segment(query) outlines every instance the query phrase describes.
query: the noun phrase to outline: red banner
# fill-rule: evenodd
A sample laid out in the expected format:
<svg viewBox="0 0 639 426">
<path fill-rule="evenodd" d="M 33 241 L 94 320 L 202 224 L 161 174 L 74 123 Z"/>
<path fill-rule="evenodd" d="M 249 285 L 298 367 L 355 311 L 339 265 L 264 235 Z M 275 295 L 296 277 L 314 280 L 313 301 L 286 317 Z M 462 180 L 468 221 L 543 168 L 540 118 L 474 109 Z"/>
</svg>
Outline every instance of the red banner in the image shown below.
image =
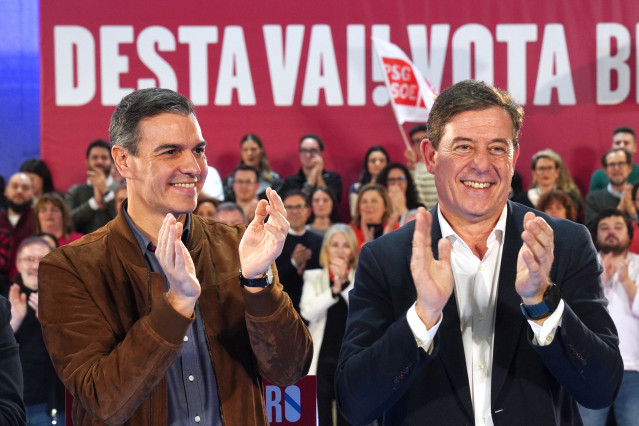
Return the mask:
<svg viewBox="0 0 639 426">
<path fill-rule="evenodd" d="M 85 179 L 84 152 L 90 140 L 107 137 L 109 116 L 122 96 L 140 87 L 159 86 L 174 89 L 193 99 L 204 136 L 209 142 L 206 155 L 224 178 L 239 161 L 239 141 L 246 132 L 261 135 L 273 169 L 285 176 L 298 171 L 297 146 L 301 134 L 316 133 L 326 141 L 325 168 L 341 172 L 345 187 L 357 179 L 366 148 L 379 143 L 389 150 L 393 160 L 402 161 L 404 147 L 392 113 L 381 68 L 372 54 L 371 35 L 399 45 L 438 93 L 455 81 L 476 77 L 512 92 L 526 110 L 518 169 L 529 182 L 529 160 L 534 152 L 549 147 L 559 152 L 583 189 L 610 143 L 612 130 L 619 125 L 635 125 L 638 109 L 636 31 L 639 4 L 630 0 L 605 2 L 589 0 L 578 3 L 545 0 L 506 6 L 498 0 L 445 2 L 408 0 L 400 2 L 329 0 L 315 3 L 284 0 L 265 2 L 233 1 L 157 0 L 153 2 L 61 0 L 41 3 L 42 90 L 42 157 L 50 164 L 60 190 Z"/>
<path fill-rule="evenodd" d="M 286 387 L 280 387 L 270 384 L 264 379 L 264 385 L 265 405 L 270 425 L 315 426 L 317 423 L 316 418 L 316 397 L 317 391 L 316 376 L 310 375 L 301 379 L 293 385 Z"/>
</svg>

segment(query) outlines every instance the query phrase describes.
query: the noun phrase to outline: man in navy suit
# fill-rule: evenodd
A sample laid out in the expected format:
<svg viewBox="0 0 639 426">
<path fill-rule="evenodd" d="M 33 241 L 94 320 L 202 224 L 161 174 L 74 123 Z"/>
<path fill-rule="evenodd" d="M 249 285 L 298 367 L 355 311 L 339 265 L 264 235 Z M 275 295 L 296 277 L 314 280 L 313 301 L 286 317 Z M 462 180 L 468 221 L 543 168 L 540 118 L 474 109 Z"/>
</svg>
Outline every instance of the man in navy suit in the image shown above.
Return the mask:
<svg viewBox="0 0 639 426">
<path fill-rule="evenodd" d="M 416 221 L 363 247 L 349 305 L 349 315 L 336 378 L 339 408 L 353 424 L 366 424 L 382 416 L 384 425 L 564 425 L 581 424 L 575 401 L 592 408 L 610 405 L 616 395 L 623 372 L 616 329 L 606 310 L 599 278 L 601 270 L 586 227 L 551 217 L 507 200 L 518 151 L 518 140 L 523 112 L 508 94 L 478 81 L 463 81 L 440 93 L 431 111 L 428 126 L 429 139 L 422 141 L 421 150 L 428 170 L 435 176 L 439 203 L 430 213 L 420 208 Z"/>
</svg>

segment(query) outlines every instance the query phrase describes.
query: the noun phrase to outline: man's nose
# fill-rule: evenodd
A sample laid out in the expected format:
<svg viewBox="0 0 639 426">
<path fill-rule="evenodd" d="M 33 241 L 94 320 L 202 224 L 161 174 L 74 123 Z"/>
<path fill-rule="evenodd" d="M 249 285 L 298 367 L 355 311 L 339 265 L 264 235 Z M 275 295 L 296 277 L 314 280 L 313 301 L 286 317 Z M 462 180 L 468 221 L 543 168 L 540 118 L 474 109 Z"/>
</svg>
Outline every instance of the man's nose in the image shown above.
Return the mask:
<svg viewBox="0 0 639 426">
<path fill-rule="evenodd" d="M 191 152 L 186 152 L 183 156 L 183 161 L 181 165 L 181 169 L 182 173 L 192 175 L 200 175 L 202 170 L 199 163 L 195 153 Z"/>
<path fill-rule="evenodd" d="M 489 169 L 491 164 L 491 157 L 488 149 L 478 149 L 475 153 L 473 159 L 473 165 L 477 170 L 481 171 L 485 171 Z"/>
</svg>

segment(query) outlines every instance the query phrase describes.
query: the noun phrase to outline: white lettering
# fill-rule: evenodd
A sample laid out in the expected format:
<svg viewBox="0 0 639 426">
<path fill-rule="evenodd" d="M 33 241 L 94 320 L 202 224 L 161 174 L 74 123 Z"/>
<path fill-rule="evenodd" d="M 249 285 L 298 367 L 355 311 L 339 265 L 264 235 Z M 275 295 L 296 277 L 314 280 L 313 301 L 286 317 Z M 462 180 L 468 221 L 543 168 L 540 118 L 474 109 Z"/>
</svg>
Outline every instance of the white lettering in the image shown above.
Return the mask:
<svg viewBox="0 0 639 426">
<path fill-rule="evenodd" d="M 452 41 L 453 83 L 472 78 L 482 81 L 492 86 L 494 77 L 493 66 L 494 62 L 493 55 L 493 40 L 490 31 L 482 25 L 476 24 L 467 24 L 460 27 L 453 36 Z M 474 77 L 472 72 L 473 66 L 471 62 L 474 56 Z M 474 55 L 472 47 L 474 45 Z"/>
<path fill-rule="evenodd" d="M 385 85 L 380 85 L 374 88 L 372 94 L 372 99 L 374 104 L 379 107 L 387 105 L 390 100 L 389 93 Z M 384 77 L 383 72 L 380 66 L 380 61 L 376 50 L 372 48 L 371 62 L 372 78 L 372 82 L 384 82 Z M 390 41 L 390 25 L 377 24 L 372 26 L 371 31 L 372 37 L 375 37 L 385 41 Z"/>
<path fill-rule="evenodd" d="M 324 90 L 326 105 L 333 106 L 343 105 L 343 99 L 336 59 L 334 49 L 331 31 L 329 25 L 313 25 L 311 31 L 305 78 L 301 102 L 303 106 L 316 106 L 319 102 L 319 94 L 321 90 Z"/>
<path fill-rule="evenodd" d="M 541 51 L 533 104 L 538 105 L 549 105 L 551 101 L 551 96 L 553 88 L 557 89 L 558 101 L 560 105 L 574 105 L 576 101 L 564 30 L 563 24 L 547 24 L 545 27 Z"/>
<path fill-rule="evenodd" d="M 629 59 L 630 53 L 630 35 L 625 26 L 615 23 L 600 23 L 596 25 L 597 83 L 597 103 L 607 105 L 618 104 L 624 101 L 628 95 L 630 90 L 630 66 L 625 62 Z M 617 82 L 617 88 L 613 90 L 612 83 L 612 74 L 616 72 Z M 613 39 L 616 45 L 616 54 L 612 56 L 612 47 Z"/>
<path fill-rule="evenodd" d="M 91 32 L 82 26 L 54 26 L 54 61 L 55 83 L 55 101 L 57 106 L 78 106 L 87 104 L 94 98 L 96 89 L 95 62 L 95 43 Z"/>
<path fill-rule="evenodd" d="M 238 26 L 229 26 L 225 28 L 220 61 L 215 100 L 215 105 L 230 105 L 231 103 L 233 90 L 237 90 L 239 105 L 255 105 L 256 101 L 246 46 L 242 27 Z"/>
<path fill-rule="evenodd" d="M 218 42 L 218 30 L 217 26 L 180 26 L 178 29 L 178 41 L 189 45 L 189 88 L 190 98 L 195 105 L 208 105 L 209 101 L 209 89 L 208 44 L 214 44 Z"/>
<path fill-rule="evenodd" d="M 151 26 L 144 29 L 139 35 L 137 41 L 137 50 L 140 60 L 157 76 L 158 86 L 152 87 L 159 87 L 177 91 L 177 78 L 173 69 L 154 49 L 157 44 L 157 51 L 175 51 L 176 45 L 175 39 L 172 33 L 164 27 L 158 26 Z"/>
<path fill-rule="evenodd" d="M 508 91 L 513 95 L 517 102 L 523 105 L 526 103 L 527 92 L 526 87 L 526 70 L 527 66 L 526 43 L 537 41 L 537 25 L 533 24 L 501 24 L 496 26 L 496 38 L 498 42 L 507 42 L 507 83 Z"/>
<path fill-rule="evenodd" d="M 362 106 L 366 104 L 366 66 L 365 51 L 366 47 L 365 40 L 365 25 L 347 25 L 347 102 L 349 106 Z"/>
<path fill-rule="evenodd" d="M 128 94 L 134 91 L 134 88 L 121 88 L 119 78 L 120 74 L 125 73 L 129 71 L 129 64 L 128 57 L 119 54 L 119 44 L 132 43 L 134 39 L 132 26 L 101 26 L 100 31 L 101 97 L 103 106 L 110 106 L 117 105 L 122 98 Z"/>
<path fill-rule="evenodd" d="M 450 27 L 448 24 L 437 24 L 431 26 L 430 49 L 425 25 L 409 25 L 407 28 L 412 59 L 415 65 L 422 73 L 433 89 L 438 92 L 440 91 L 448 42 Z"/>
<path fill-rule="evenodd" d="M 290 106 L 293 104 L 300 62 L 303 39 L 305 29 L 303 25 L 289 25 L 286 29 L 286 43 L 282 38 L 282 27 L 278 25 L 264 25 L 263 30 L 269 72 L 274 103 L 277 106 Z M 285 44 L 285 53 L 283 52 Z"/>
</svg>

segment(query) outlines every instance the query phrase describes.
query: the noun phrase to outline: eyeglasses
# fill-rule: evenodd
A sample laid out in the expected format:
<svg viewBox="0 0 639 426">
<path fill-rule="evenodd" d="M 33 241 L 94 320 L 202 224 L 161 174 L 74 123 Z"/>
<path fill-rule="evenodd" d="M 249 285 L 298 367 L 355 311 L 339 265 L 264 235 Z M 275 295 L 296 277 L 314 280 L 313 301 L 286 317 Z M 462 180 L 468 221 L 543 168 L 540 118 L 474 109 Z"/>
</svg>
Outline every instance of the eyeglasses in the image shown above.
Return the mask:
<svg viewBox="0 0 639 426">
<path fill-rule="evenodd" d="M 386 162 L 386 159 L 384 158 L 369 158 L 368 161 L 370 163 L 379 163 L 381 164 Z"/>
<path fill-rule="evenodd" d="M 24 262 L 28 262 L 32 263 L 35 262 L 39 262 L 41 261 L 43 257 L 28 256 L 24 256 L 19 259 Z"/>
<path fill-rule="evenodd" d="M 298 205 L 286 205 L 284 206 L 287 211 L 290 210 L 292 211 L 301 210 L 307 207 L 305 204 L 300 204 Z"/>
<path fill-rule="evenodd" d="M 388 178 L 387 181 L 389 184 L 393 183 L 397 183 L 408 180 L 407 179 L 406 176 L 402 176 L 400 177 L 392 178 Z"/>
<path fill-rule="evenodd" d="M 614 163 L 610 163 L 606 164 L 606 168 L 612 168 L 621 167 L 628 164 L 627 162 L 612 162 Z"/>
<path fill-rule="evenodd" d="M 253 184 L 257 182 L 257 180 L 253 179 L 249 179 L 251 180 L 235 180 L 233 181 L 234 185 L 235 183 L 239 185 L 244 185 Z"/>
<path fill-rule="evenodd" d="M 421 138 L 414 138 L 416 139 L 412 139 L 412 143 L 415 144 L 420 144 L 423 139 Z"/>
<path fill-rule="evenodd" d="M 315 148 L 310 149 L 301 148 L 300 147 L 299 152 L 301 155 L 316 155 L 320 153 L 320 150 Z"/>
</svg>

